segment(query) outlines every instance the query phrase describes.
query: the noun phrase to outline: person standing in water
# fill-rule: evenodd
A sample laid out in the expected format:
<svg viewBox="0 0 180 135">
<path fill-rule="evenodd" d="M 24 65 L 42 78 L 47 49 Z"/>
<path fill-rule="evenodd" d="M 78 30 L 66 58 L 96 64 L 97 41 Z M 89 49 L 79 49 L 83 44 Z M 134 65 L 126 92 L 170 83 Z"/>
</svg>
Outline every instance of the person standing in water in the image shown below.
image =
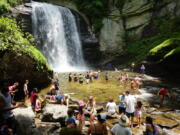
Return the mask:
<svg viewBox="0 0 180 135">
<path fill-rule="evenodd" d="M 77 82 L 78 80 L 77 74 L 73 74 L 75 75 L 73 76 L 74 82 Z"/>
<path fill-rule="evenodd" d="M 83 75 L 81 74 L 79 74 L 79 83 L 82 84 L 83 84 Z"/>
<path fill-rule="evenodd" d="M 146 69 L 143 63 L 140 68 L 140 72 L 143 74 L 145 74 L 145 69 Z"/>
<path fill-rule="evenodd" d="M 105 75 L 105 79 L 107 83 L 109 79 L 108 74 L 107 72 Z"/>
<path fill-rule="evenodd" d="M 71 82 L 72 82 L 72 74 L 70 72 L 68 76 L 68 81 Z"/>
</svg>

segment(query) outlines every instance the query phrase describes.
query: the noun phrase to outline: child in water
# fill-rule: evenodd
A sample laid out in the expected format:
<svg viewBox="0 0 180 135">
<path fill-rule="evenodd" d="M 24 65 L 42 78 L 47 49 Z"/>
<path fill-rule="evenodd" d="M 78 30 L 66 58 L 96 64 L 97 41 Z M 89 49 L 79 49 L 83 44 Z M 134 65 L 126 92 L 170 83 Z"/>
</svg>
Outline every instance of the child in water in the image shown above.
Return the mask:
<svg viewBox="0 0 180 135">
<path fill-rule="evenodd" d="M 139 128 L 141 124 L 142 112 L 143 111 L 142 106 L 142 102 L 140 101 L 137 102 L 136 111 L 135 110 L 136 114 L 136 115 L 138 122 L 138 126 L 137 127 Z"/>
<path fill-rule="evenodd" d="M 107 72 L 105 75 L 105 79 L 107 83 L 109 79 L 108 74 Z"/>
</svg>

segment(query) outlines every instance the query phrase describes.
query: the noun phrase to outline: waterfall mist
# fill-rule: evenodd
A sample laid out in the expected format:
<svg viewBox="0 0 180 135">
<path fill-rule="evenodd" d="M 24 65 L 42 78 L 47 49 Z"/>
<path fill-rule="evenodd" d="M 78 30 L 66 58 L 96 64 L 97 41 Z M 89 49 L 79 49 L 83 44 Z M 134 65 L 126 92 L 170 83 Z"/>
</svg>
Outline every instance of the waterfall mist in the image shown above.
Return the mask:
<svg viewBox="0 0 180 135">
<path fill-rule="evenodd" d="M 48 60 L 49 63 L 55 71 L 62 72 L 81 71 L 86 70 L 86 66 L 85 62 L 83 58 L 81 43 L 78 32 L 75 19 L 73 15 L 69 9 L 64 7 L 52 5 L 53 4 L 42 3 L 36 2 L 32 2 L 32 18 L 33 30 L 33 34 L 39 41 L 40 39 L 40 44 L 38 47 Z"/>
</svg>

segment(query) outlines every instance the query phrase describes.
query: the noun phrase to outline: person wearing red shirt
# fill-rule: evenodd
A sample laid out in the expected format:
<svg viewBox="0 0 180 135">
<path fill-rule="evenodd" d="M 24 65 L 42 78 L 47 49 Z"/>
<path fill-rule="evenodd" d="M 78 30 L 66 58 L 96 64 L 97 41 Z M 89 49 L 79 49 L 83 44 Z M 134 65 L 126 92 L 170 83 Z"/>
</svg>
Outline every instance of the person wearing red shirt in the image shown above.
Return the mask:
<svg viewBox="0 0 180 135">
<path fill-rule="evenodd" d="M 35 112 L 36 103 L 37 97 L 37 92 L 38 92 L 37 88 L 34 88 L 30 95 L 30 99 L 31 105 L 33 112 Z"/>
<path fill-rule="evenodd" d="M 161 88 L 158 92 L 159 98 L 160 96 L 160 103 L 161 107 L 163 105 L 164 97 L 167 95 L 170 99 L 171 97 L 169 90 L 166 88 L 168 87 L 165 87 Z"/>
<path fill-rule="evenodd" d="M 10 95 L 11 95 L 12 101 L 13 101 L 15 94 L 16 90 L 15 90 L 19 85 L 18 81 L 17 83 L 16 81 L 14 84 L 8 87 Z"/>
</svg>

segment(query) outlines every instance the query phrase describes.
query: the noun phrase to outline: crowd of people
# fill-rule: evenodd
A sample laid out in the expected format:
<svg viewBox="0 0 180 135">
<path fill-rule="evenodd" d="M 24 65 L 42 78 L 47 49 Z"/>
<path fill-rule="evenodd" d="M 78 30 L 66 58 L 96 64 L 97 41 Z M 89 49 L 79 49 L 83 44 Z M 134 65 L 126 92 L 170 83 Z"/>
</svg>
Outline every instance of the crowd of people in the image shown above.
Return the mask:
<svg viewBox="0 0 180 135">
<path fill-rule="evenodd" d="M 69 73 L 68 77 L 68 81 L 70 82 L 74 81 L 75 82 L 80 82 L 78 83 L 83 84 L 85 81 L 86 84 L 90 84 L 88 83 L 93 82 L 93 79 L 98 79 L 99 77 L 100 71 L 95 72 L 93 71 L 89 71 L 91 72 L 87 72 L 84 76 L 82 73 L 78 74 L 74 73 L 75 74 Z"/>
<path fill-rule="evenodd" d="M 123 93 L 117 97 L 120 102 L 114 102 L 114 98 L 110 98 L 105 107 L 103 107 L 103 112 L 98 114 L 96 106 L 97 108 L 95 97 L 91 96 L 88 99 L 86 103 L 81 99 L 78 103 L 77 112 L 73 110 L 68 110 L 68 116 L 66 120 L 66 127 L 63 127 L 60 134 L 63 135 L 78 135 L 82 134 L 93 135 L 107 135 L 109 130 L 112 135 L 129 135 L 133 134 L 131 129 L 136 126 L 134 126 L 134 119 L 136 116 L 137 123 L 136 127 L 138 128 L 141 127 L 142 121 L 142 115 L 145 110 L 141 101 L 137 101 L 137 100 L 131 92 L 132 91 L 141 87 L 142 83 L 141 76 L 129 77 L 128 73 L 121 73 L 117 78 L 121 85 L 125 87 L 129 83 L 130 90 Z M 16 122 L 12 110 L 22 106 L 22 104 L 16 103 L 14 102 L 14 98 L 18 92 L 19 82 L 14 82 L 11 86 L 5 83 L 1 83 L 0 88 L 0 135 L 16 135 Z M 41 113 L 44 101 L 50 103 L 52 103 L 69 106 L 69 100 L 70 96 L 63 93 L 59 86 L 59 79 L 52 79 L 52 83 L 49 92 L 43 97 L 39 97 L 37 87 L 30 91 L 29 88 L 29 80 L 25 80 L 23 86 L 24 98 L 26 102 L 27 98 L 30 101 L 32 109 L 35 114 Z M 92 83 L 100 77 L 100 71 L 96 72 L 88 72 L 84 75 L 82 74 L 78 74 L 80 75 L 69 73 L 68 78 L 68 82 L 79 82 L 80 85 L 86 82 L 86 84 Z M 144 133 L 146 135 L 158 135 L 159 133 L 157 126 L 153 123 L 153 119 L 150 117 L 146 117 L 146 129 Z M 107 116 L 118 116 L 119 123 L 115 124 L 110 130 L 107 128 L 106 121 Z M 158 91 L 158 93 L 160 100 L 160 105 L 163 105 L 163 101 L 165 96 L 172 97 L 166 86 Z M 90 126 L 85 134 L 84 132 L 85 120 L 89 119 Z M 110 76 L 106 72 L 103 79 L 107 82 L 110 80 Z M 142 64 L 142 75 L 146 71 Z"/>
<path fill-rule="evenodd" d="M 62 128 L 61 133 L 59 133 L 63 135 L 67 135 L 69 134 L 66 134 L 71 132 L 71 134 L 75 133 L 78 135 L 84 134 L 91 135 L 107 135 L 109 130 L 112 135 L 132 135 L 132 129 L 134 126 L 134 118 L 135 116 L 137 120 L 137 124 L 136 127 L 138 128 L 140 127 L 142 123 L 141 118 L 142 120 L 142 115 L 144 110 L 143 105 L 141 101 L 136 101 L 136 98 L 132 95 L 131 95 L 129 91 L 126 91 L 126 92 L 119 96 L 119 100 L 118 104 L 114 102 L 112 98 L 111 97 L 108 103 L 107 101 L 106 107 L 105 107 L 103 112 L 99 113 L 97 112 L 96 107 L 96 102 L 94 97 L 92 96 L 91 95 L 86 103 L 82 100 L 79 101 L 78 106 L 78 111 L 76 112 L 73 110 L 68 110 L 68 117 L 66 120 L 66 127 Z M 146 117 L 146 129 L 144 132 L 145 135 L 159 135 L 159 131 L 157 126 L 153 123 L 153 119 L 150 117 Z M 119 121 L 117 124 L 116 124 L 110 129 L 107 128 L 106 119 L 109 116 L 117 116 Z M 89 119 L 90 125 L 86 133 L 84 132 L 85 122 L 88 118 Z M 97 117 L 97 121 L 96 122 L 95 117 Z"/>
<path fill-rule="evenodd" d="M 10 85 L 9 84 L 7 81 L 1 82 L 0 83 L 0 135 L 16 135 L 17 124 L 13 113 L 13 110 L 19 107 L 26 107 L 24 103 L 20 102 L 16 102 L 14 98 L 16 95 L 17 97 L 19 93 L 18 92 L 20 91 L 18 86 L 21 84 L 19 82 L 15 82 Z M 22 90 L 24 94 L 24 102 L 28 99 L 30 99 L 31 106 L 33 111 L 36 112 L 40 110 L 41 106 L 41 102 L 39 101 L 38 94 L 38 90 L 39 89 L 35 88 L 31 91 L 29 89 L 29 85 L 28 87 L 29 81 L 30 80 L 25 80 L 24 84 L 22 84 L 23 86 Z"/>
</svg>

